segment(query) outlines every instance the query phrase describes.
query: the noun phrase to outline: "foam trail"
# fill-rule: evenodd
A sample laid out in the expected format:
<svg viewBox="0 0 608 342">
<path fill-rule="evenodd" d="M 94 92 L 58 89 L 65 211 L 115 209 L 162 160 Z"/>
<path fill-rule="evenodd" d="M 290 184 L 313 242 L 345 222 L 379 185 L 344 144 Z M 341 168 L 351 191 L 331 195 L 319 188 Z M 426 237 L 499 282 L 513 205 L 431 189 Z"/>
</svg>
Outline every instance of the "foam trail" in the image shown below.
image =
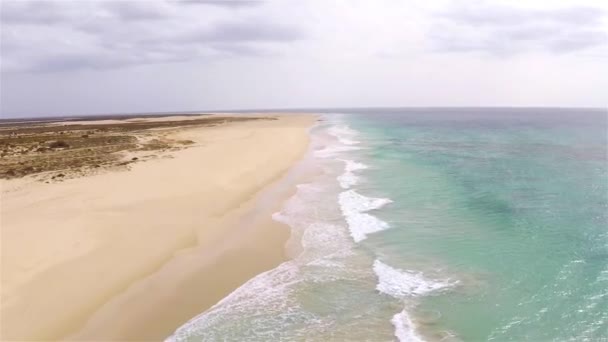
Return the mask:
<svg viewBox="0 0 608 342">
<path fill-rule="evenodd" d="M 352 145 L 359 144 L 359 141 L 353 139 L 358 133 L 356 131 L 345 125 L 340 126 L 333 126 L 328 129 L 328 133 L 336 137 L 343 144 L 348 145 Z"/>
<path fill-rule="evenodd" d="M 339 144 L 327 146 L 321 150 L 315 151 L 315 156 L 322 158 L 333 157 L 342 152 L 346 152 L 361 149 L 361 147 L 353 146 L 361 143 L 353 138 L 358 135 L 358 132 L 352 129 L 346 125 L 335 125 L 326 130 L 329 134 L 337 138 Z"/>
<path fill-rule="evenodd" d="M 360 178 L 353 173 L 351 172 L 346 172 L 337 177 L 337 179 L 340 185 L 343 189 L 347 189 L 350 188 L 358 183 L 359 179 Z"/>
<path fill-rule="evenodd" d="M 333 145 L 332 146 L 328 146 L 320 150 L 314 152 L 317 157 L 321 158 L 325 158 L 332 157 L 342 152 L 354 151 L 355 150 L 360 150 L 361 148 L 355 146 Z"/>
<path fill-rule="evenodd" d="M 341 159 L 344 163 L 345 161 L 345 171 L 351 172 L 359 170 L 367 169 L 369 167 L 368 166 L 362 163 L 356 162 L 352 160 L 342 159 Z"/>
<path fill-rule="evenodd" d="M 355 242 L 359 242 L 363 240 L 370 234 L 390 228 L 387 223 L 365 212 L 370 210 L 377 209 L 393 201 L 385 198 L 372 198 L 361 195 L 353 190 L 349 190 L 340 193 L 338 201 L 342 212 L 345 218 L 352 237 Z"/>
<path fill-rule="evenodd" d="M 373 269 L 378 279 L 378 283 L 376 289 L 381 292 L 399 299 L 425 295 L 438 290 L 444 289 L 453 285 L 454 283 L 447 280 L 443 281 L 432 280 L 427 278 L 420 272 L 416 272 L 396 269 L 378 260 L 374 260 Z M 391 321 L 395 328 L 395 335 L 399 341 L 418 342 L 424 341 L 416 332 L 415 326 L 405 309 L 394 315 Z"/>
<path fill-rule="evenodd" d="M 394 334 L 397 339 L 402 342 L 425 342 L 415 331 L 415 327 L 408 314 L 405 310 L 392 316 L 391 322 L 394 326 L 395 330 Z"/>
<path fill-rule="evenodd" d="M 359 179 L 359 177 L 353 172 L 356 171 L 366 169 L 367 165 L 350 160 L 342 160 L 345 164 L 345 169 L 344 173 L 337 177 L 338 182 L 342 188 L 347 189 L 357 184 Z"/>
</svg>

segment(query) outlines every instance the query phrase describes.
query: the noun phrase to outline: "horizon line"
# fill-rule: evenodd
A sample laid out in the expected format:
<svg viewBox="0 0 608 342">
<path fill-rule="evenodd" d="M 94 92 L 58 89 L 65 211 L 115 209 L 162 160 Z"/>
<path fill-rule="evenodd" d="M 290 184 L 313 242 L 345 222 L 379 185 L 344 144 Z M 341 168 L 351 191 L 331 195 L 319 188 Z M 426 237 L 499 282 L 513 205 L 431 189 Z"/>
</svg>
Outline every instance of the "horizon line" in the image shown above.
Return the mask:
<svg viewBox="0 0 608 342">
<path fill-rule="evenodd" d="M 0 121 L 32 120 L 39 119 L 43 120 L 64 119 L 92 118 L 126 116 L 134 116 L 138 115 L 145 116 L 180 115 L 213 114 L 248 113 L 277 113 L 281 112 L 290 113 L 327 113 L 335 111 L 348 110 L 372 110 L 377 109 L 381 110 L 392 109 L 484 109 L 553 109 L 574 110 L 578 109 L 589 110 L 608 110 L 608 105 L 604 107 L 590 106 L 549 106 L 545 105 L 533 106 L 516 106 L 492 105 L 490 106 L 372 106 L 350 107 L 304 107 L 282 108 L 258 108 L 236 109 L 183 110 L 177 110 L 153 112 L 113 112 L 82 114 L 58 114 L 42 115 L 38 114 L 19 116 L 0 114 Z"/>
</svg>

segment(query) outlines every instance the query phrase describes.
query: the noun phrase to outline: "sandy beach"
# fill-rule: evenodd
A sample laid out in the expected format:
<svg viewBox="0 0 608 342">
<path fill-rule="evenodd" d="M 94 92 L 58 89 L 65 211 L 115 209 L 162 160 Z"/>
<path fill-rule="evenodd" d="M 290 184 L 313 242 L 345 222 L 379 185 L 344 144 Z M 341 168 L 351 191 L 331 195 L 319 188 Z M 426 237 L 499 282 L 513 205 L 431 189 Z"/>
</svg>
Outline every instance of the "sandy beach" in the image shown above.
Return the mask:
<svg viewBox="0 0 608 342">
<path fill-rule="evenodd" d="M 171 130 L 169 136 L 173 140 L 194 142 L 186 149 L 159 153 L 157 157 L 130 165 L 128 170 L 118 169 L 47 183 L 28 177 L 2 180 L 1 217 L 2 249 L 1 340 L 162 340 L 189 319 L 208 308 L 254 275 L 277 265 L 286 259 L 284 245 L 289 236 L 289 228 L 272 220 L 271 216 L 293 192 L 299 176 L 285 177 L 292 166 L 305 155 L 308 144 L 308 131 L 316 119 L 314 115 L 273 115 L 270 119 L 239 122 L 227 122 L 212 126 L 194 126 Z M 143 159 L 140 154 L 127 154 L 132 157 Z"/>
</svg>

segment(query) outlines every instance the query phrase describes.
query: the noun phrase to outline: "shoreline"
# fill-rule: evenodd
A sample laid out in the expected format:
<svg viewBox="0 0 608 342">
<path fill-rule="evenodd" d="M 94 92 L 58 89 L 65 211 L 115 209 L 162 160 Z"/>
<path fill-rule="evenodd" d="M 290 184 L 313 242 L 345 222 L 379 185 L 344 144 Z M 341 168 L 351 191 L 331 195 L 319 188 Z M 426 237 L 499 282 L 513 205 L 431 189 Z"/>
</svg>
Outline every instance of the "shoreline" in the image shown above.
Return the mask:
<svg viewBox="0 0 608 342">
<path fill-rule="evenodd" d="M 273 220 L 271 216 L 294 191 L 298 180 L 285 177 L 308 150 L 310 129 L 317 117 L 313 115 L 293 115 L 281 116 L 272 114 L 278 120 L 229 123 L 215 127 L 186 128 L 178 132 L 179 138 L 195 140 L 196 146 L 173 153 L 173 158 L 153 160 L 135 164 L 129 172 L 117 171 L 68 180 L 60 184 L 24 184 L 23 188 L 4 193 L 3 223 L 3 257 L 20 261 L 21 265 L 3 265 L 3 271 L 9 271 L 9 279 L 3 278 L 3 340 L 32 339 L 162 340 L 172 334 L 177 328 L 216 303 L 246 281 L 286 260 L 285 244 L 290 235 L 288 226 Z M 41 239 L 35 244 L 56 246 L 30 257 L 30 266 L 15 249 L 32 244 L 29 239 Z M 25 228 L 30 236 L 18 238 L 10 232 Z M 43 214 L 35 217 L 19 216 L 32 209 Z M 46 260 L 50 257 L 55 264 L 36 265 L 35 261 Z M 99 188 L 110 184 L 117 185 L 112 190 Z M 23 309 L 28 307 L 39 315 L 32 315 Z M 266 190 L 275 187 L 271 194 L 263 196 Z M 64 256 L 62 246 L 72 250 Z M 22 271 L 29 266 L 31 275 Z M 52 237 L 47 230 L 56 229 Z M 91 229 L 86 225 L 95 221 Z"/>
</svg>

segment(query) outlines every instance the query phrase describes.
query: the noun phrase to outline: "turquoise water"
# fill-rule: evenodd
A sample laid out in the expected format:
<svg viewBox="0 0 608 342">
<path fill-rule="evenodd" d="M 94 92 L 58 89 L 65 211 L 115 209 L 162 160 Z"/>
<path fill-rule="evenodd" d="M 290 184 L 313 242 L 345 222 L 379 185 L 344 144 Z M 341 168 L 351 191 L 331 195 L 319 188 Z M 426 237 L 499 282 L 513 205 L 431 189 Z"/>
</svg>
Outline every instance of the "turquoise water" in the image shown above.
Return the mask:
<svg viewBox="0 0 608 342">
<path fill-rule="evenodd" d="M 529 109 L 397 109 L 324 115 L 324 122 L 315 128 L 309 162 L 317 164 L 321 173 L 316 179 L 299 187 L 298 192 L 275 218 L 292 226 L 293 234 L 289 249 L 296 245 L 303 252 L 290 261 L 251 280 L 227 298 L 179 329 L 171 339 L 191 341 L 210 340 L 249 341 L 282 340 L 459 341 L 593 341 L 608 337 L 608 163 L 607 112 L 599 110 Z"/>
</svg>

